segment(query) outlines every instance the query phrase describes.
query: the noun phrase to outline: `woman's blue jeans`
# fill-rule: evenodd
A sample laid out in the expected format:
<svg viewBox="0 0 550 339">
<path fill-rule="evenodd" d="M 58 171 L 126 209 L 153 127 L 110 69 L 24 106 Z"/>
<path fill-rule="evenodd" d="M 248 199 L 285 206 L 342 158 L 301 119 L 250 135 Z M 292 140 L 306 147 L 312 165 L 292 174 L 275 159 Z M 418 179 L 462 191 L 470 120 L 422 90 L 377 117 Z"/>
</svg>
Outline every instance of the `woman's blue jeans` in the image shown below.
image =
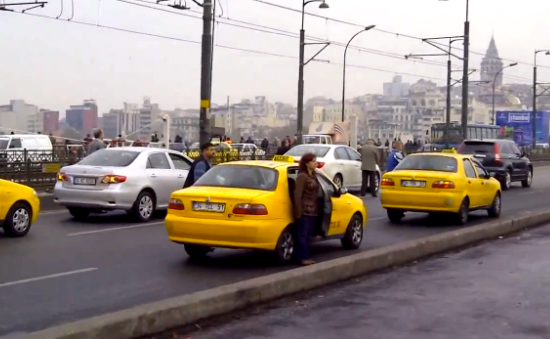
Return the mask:
<svg viewBox="0 0 550 339">
<path fill-rule="evenodd" d="M 298 262 L 310 259 L 309 246 L 309 242 L 314 230 L 316 219 L 317 217 L 314 216 L 302 215 L 302 217 L 297 220 L 297 228 L 295 252 L 295 257 Z"/>
</svg>

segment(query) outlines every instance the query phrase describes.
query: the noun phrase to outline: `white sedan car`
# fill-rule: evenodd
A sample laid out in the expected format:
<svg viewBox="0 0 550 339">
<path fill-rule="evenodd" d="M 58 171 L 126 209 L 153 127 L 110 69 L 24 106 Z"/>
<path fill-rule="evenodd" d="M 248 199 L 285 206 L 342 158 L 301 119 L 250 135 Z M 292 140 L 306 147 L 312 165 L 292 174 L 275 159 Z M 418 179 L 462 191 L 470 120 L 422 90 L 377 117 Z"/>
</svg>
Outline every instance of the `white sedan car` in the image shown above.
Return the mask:
<svg viewBox="0 0 550 339">
<path fill-rule="evenodd" d="M 354 149 L 345 145 L 311 144 L 305 144 L 301 145 L 297 145 L 284 154 L 293 157 L 297 162 L 305 153 L 315 153 L 321 170 L 332 179 L 334 183 L 349 190 L 357 191 L 361 189 L 362 182 L 361 159 L 361 155 Z M 381 175 L 380 169 L 377 164 L 377 170 L 375 186 L 378 192 Z"/>
<path fill-rule="evenodd" d="M 96 151 L 74 165 L 63 167 L 58 174 L 57 182 L 54 188 L 54 201 L 63 206 L 67 207 L 72 216 L 79 219 L 86 218 L 89 214 L 114 210 L 124 210 L 134 217 L 141 221 L 149 221 L 156 210 L 166 209 L 172 192 L 182 188 L 187 177 L 191 165 L 193 161 L 181 153 L 173 150 L 144 147 L 114 147 Z"/>
</svg>

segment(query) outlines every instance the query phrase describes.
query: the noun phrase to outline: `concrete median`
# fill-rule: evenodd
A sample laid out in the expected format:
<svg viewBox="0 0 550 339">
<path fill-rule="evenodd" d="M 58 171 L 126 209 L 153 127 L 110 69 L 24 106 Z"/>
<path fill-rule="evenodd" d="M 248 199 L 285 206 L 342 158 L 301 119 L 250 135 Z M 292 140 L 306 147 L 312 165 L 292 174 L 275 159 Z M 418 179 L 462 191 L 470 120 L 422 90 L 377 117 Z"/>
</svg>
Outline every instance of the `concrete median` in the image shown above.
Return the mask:
<svg viewBox="0 0 550 339">
<path fill-rule="evenodd" d="M 383 269 L 411 262 L 428 256 L 499 237 L 550 222 L 550 210 L 538 212 L 527 212 L 520 216 L 512 219 L 503 219 L 415 240 L 407 241 L 394 245 L 360 253 L 306 267 L 291 270 L 174 298 L 51 328 L 39 332 L 22 334 L 11 338 L 44 339 L 130 339 L 153 334 L 173 328 L 196 323 L 203 320 L 296 293 L 360 276 Z"/>
</svg>

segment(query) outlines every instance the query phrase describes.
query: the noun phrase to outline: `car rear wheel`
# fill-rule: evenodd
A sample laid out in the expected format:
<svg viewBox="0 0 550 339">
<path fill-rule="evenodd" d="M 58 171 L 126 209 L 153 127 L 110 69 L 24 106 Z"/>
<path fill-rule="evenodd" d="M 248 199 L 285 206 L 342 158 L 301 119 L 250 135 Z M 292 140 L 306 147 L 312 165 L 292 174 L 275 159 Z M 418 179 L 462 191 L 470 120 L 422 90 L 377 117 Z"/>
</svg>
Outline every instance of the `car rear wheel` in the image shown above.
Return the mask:
<svg viewBox="0 0 550 339">
<path fill-rule="evenodd" d="M 511 173 L 508 169 L 505 173 L 503 178 L 501 182 L 501 186 L 503 190 L 508 190 L 510 189 L 512 184 Z"/>
<path fill-rule="evenodd" d="M 155 200 L 153 196 L 150 192 L 146 191 L 142 191 L 138 196 L 134 204 L 133 208 L 131 212 L 135 218 L 139 221 L 143 222 L 151 220 L 154 214 L 155 210 Z"/>
<path fill-rule="evenodd" d="M 389 219 L 392 223 L 399 223 L 402 219 L 404 216 L 404 212 L 400 210 L 388 209 L 387 211 L 387 215 Z"/>
<path fill-rule="evenodd" d="M 281 234 L 279 238 L 276 246 L 275 253 L 277 261 L 281 264 L 288 264 L 292 262 L 294 254 L 295 244 L 295 236 L 290 227 L 287 227 Z"/>
<path fill-rule="evenodd" d="M 9 237 L 22 237 L 26 235 L 30 230 L 31 226 L 31 214 L 32 216 L 31 208 L 25 203 L 20 202 L 13 205 L 6 216 L 6 219 L 4 223 L 3 227 L 5 234 Z"/>
<path fill-rule="evenodd" d="M 69 213 L 76 219 L 79 220 L 86 219 L 84 218 L 88 217 L 91 212 L 90 210 L 82 208 L 68 208 Z"/>
<path fill-rule="evenodd" d="M 187 254 L 193 259 L 201 259 L 207 256 L 207 254 L 211 252 L 213 250 L 209 247 L 204 246 L 189 244 L 185 244 L 184 247 Z"/>
<path fill-rule="evenodd" d="M 345 250 L 353 250 L 359 248 L 362 242 L 363 238 L 363 224 L 361 216 L 357 214 L 355 214 L 348 225 L 344 238 L 341 239 L 341 243 Z"/>
<path fill-rule="evenodd" d="M 526 188 L 527 188 L 531 187 L 533 175 L 533 170 L 531 169 L 529 169 L 527 174 L 527 178 L 521 182 L 522 186 Z"/>
<path fill-rule="evenodd" d="M 339 187 L 343 187 L 343 178 L 341 174 L 336 174 L 334 178 L 333 177 L 333 182 Z"/>
<path fill-rule="evenodd" d="M 490 208 L 487 210 L 489 217 L 493 218 L 497 218 L 500 216 L 501 210 L 501 197 L 500 193 L 497 192 L 497 193 L 494 198 Z"/>
<path fill-rule="evenodd" d="M 469 202 L 468 198 L 465 198 L 462 202 L 459 210 L 456 216 L 457 222 L 460 225 L 464 225 L 468 222 L 469 212 Z"/>
</svg>

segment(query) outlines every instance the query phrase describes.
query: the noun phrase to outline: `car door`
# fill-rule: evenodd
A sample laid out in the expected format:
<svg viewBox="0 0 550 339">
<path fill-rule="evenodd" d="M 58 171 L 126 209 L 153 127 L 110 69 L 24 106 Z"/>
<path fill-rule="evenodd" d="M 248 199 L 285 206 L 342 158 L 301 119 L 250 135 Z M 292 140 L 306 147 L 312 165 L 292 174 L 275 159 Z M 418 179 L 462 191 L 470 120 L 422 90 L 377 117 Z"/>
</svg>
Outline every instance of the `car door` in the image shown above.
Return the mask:
<svg viewBox="0 0 550 339">
<path fill-rule="evenodd" d="M 354 162 L 352 162 L 344 146 L 338 147 L 334 150 L 334 156 L 336 160 L 337 168 L 338 172 L 341 173 L 343 181 L 343 186 L 345 187 L 351 185 L 351 186 L 355 185 L 353 175 Z"/>
<path fill-rule="evenodd" d="M 8 194 L 11 192 L 8 192 L 8 186 L 6 181 L 2 180 L 0 180 L 0 221 L 5 220 L 7 214 L 9 209 L 11 206 L 7 203 L 8 198 Z"/>
<path fill-rule="evenodd" d="M 353 177 L 354 181 L 353 180 L 353 185 L 357 187 L 360 187 L 362 182 L 361 160 L 361 156 L 357 151 L 350 147 L 345 148 L 350 158 L 350 160 L 353 164 L 353 168 L 351 169 L 352 173 L 351 176 Z"/>
<path fill-rule="evenodd" d="M 515 172 L 517 167 L 518 174 L 518 178 L 519 176 L 521 180 L 527 177 L 528 166 L 529 160 L 525 157 L 524 157 L 522 152 L 516 144 L 515 142 L 510 142 L 510 147 L 512 148 L 512 152 L 517 156 L 517 160 L 515 162 L 514 166 L 514 170 Z"/>
<path fill-rule="evenodd" d="M 493 201 L 496 189 L 495 185 L 498 184 L 491 181 L 491 177 L 488 172 L 478 160 L 472 159 L 472 163 L 477 174 L 478 178 L 481 182 L 482 189 L 480 193 L 481 203 L 487 206 L 491 205 Z"/>
<path fill-rule="evenodd" d="M 170 196 L 173 191 L 174 183 L 175 180 L 172 168 L 165 152 L 156 152 L 149 155 L 146 167 L 146 172 L 150 182 L 156 194 L 157 204 L 158 207 L 162 207 L 167 206 Z"/>
<path fill-rule="evenodd" d="M 337 194 L 338 188 L 325 176 L 319 173 L 318 174 L 318 180 L 325 194 L 324 213 L 325 217 L 323 221 L 323 230 L 327 236 L 344 233 L 351 218 L 350 209 L 350 201 L 349 196 L 345 195 L 340 196 Z"/>
<path fill-rule="evenodd" d="M 174 169 L 173 173 L 175 178 L 173 185 L 173 189 L 172 192 L 176 190 L 182 189 L 189 172 L 191 165 L 186 158 L 181 155 L 173 153 L 168 153 L 170 159 L 172 163 Z"/>
<path fill-rule="evenodd" d="M 470 207 L 478 207 L 483 205 L 482 191 L 483 187 L 482 183 L 480 179 L 478 179 L 477 174 L 469 158 L 464 158 L 463 161 L 464 172 L 466 177 L 466 185 L 465 189 L 470 201 Z"/>
</svg>

